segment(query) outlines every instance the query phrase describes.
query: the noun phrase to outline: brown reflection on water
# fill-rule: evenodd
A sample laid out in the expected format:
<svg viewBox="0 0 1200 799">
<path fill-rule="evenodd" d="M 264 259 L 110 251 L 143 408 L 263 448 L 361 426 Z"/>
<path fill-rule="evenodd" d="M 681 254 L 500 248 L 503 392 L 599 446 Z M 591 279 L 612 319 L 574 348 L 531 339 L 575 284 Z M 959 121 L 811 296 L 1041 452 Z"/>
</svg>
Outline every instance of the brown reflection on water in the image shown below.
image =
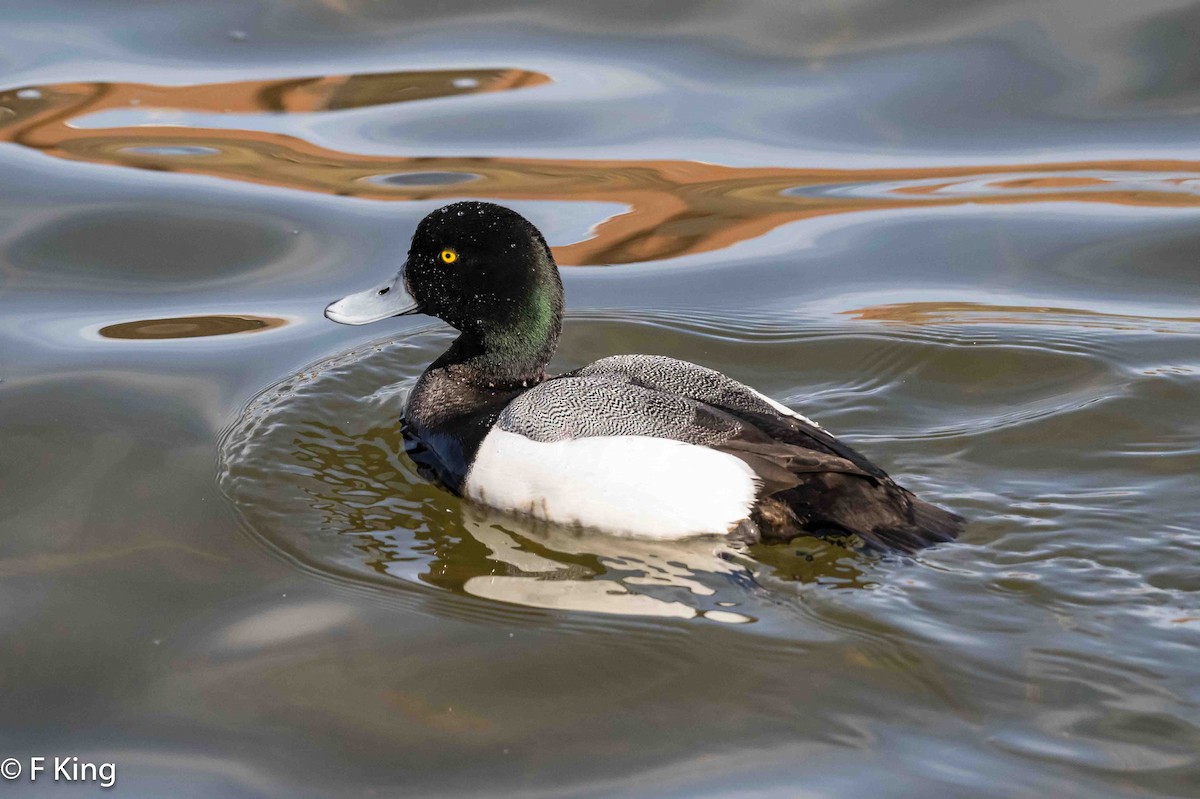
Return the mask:
<svg viewBox="0 0 1200 799">
<path fill-rule="evenodd" d="M 513 69 L 391 73 L 225 83 L 174 87 L 115 83 L 67 83 L 0 92 L 0 138 L 63 159 L 205 175 L 300 190 L 381 200 L 447 200 L 465 196 L 498 200 L 598 201 L 625 205 L 630 210 L 601 222 L 590 239 L 555 248 L 563 265 L 618 264 L 666 259 L 725 248 L 763 235 L 782 225 L 822 215 L 874 210 L 973 203 L 1094 202 L 1144 206 L 1200 207 L 1200 196 L 1179 188 L 1200 177 L 1200 161 L 1162 160 L 1091 161 L 1051 164 L 860 170 L 730 167 L 698 162 L 468 157 L 390 157 L 339 152 L 281 133 L 150 124 L 96 129 L 71 127 L 72 121 L 97 112 L 129 108 L 251 113 L 315 112 L 531 87 L 552 81 L 546 74 Z M 823 195 L 795 191 L 807 187 L 910 183 L 865 196 Z M 939 192 L 978 178 L 1017 173 L 1021 177 L 940 197 Z M 1083 172 L 1106 172 L 1118 179 L 1100 179 Z"/>
<path fill-rule="evenodd" d="M 1200 317 L 1164 317 L 1106 313 L 1074 308 L 998 305 L 968 302 L 912 302 L 865 307 L 841 312 L 856 319 L 908 325 L 935 324 L 984 324 L 1063 325 L 1110 330 L 1131 330 L 1161 332 L 1176 332 L 1181 328 L 1200 323 Z"/>
<path fill-rule="evenodd" d="M 515 69 L 478 69 L 379 73 L 171 86 L 135 83 L 97 82 L 65 83 L 21 88 L 0 92 L 0 103 L 13 113 L 0 115 L 0 129 L 6 129 L 5 138 L 35 148 L 55 145 L 64 133 L 56 128 L 85 115 L 117 109 L 170 110 L 215 113 L 295 113 L 328 111 L 463 95 L 504 91 L 541 85 L 551 81 L 545 74 Z"/>
<path fill-rule="evenodd" d="M 100 329 L 98 335 L 113 339 L 155 340 L 218 336 L 262 331 L 287 324 L 283 318 L 244 315 L 224 315 L 220 316 L 201 316 L 166 318 L 133 321 L 109 325 Z"/>
<path fill-rule="evenodd" d="M 1037 178 L 1017 179 L 998 183 L 997 186 L 1007 188 L 1071 188 L 1103 186 L 1105 182 L 1101 179 L 1090 177 L 1043 177 Z"/>
</svg>

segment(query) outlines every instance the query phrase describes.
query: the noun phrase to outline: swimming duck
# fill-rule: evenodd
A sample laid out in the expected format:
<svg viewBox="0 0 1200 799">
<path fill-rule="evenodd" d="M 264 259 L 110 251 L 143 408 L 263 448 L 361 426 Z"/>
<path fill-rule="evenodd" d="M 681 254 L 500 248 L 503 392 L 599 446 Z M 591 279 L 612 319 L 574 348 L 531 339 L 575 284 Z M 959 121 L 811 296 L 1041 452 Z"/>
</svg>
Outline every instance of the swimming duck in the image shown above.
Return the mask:
<svg viewBox="0 0 1200 799">
<path fill-rule="evenodd" d="M 450 348 L 424 371 L 408 398 L 404 422 L 406 444 L 415 461 L 454 493 L 500 510 L 619 535 L 670 539 L 727 534 L 749 541 L 785 541 L 802 534 L 859 538 L 868 548 L 907 551 L 955 538 L 964 524 L 962 517 L 916 498 L 865 457 L 804 416 L 715 370 L 657 355 L 615 355 L 557 377 L 545 373 L 560 334 L 564 303 L 558 267 L 539 229 L 516 212 L 488 202 L 459 202 L 431 212 L 417 225 L 405 265 L 391 281 L 329 304 L 324 315 L 337 323 L 359 325 L 418 312 L 438 317 L 461 332 Z"/>
</svg>

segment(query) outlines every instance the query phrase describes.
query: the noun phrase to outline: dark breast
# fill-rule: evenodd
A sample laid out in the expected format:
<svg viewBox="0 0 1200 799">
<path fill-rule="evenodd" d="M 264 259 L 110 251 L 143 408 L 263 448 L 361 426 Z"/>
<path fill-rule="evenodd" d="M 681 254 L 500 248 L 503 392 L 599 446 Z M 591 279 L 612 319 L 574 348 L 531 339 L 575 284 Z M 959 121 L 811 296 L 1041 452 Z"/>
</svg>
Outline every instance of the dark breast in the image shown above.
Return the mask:
<svg viewBox="0 0 1200 799">
<path fill-rule="evenodd" d="M 421 377 L 409 397 L 402 426 L 406 450 L 425 476 L 435 479 L 457 494 L 481 443 L 495 423 L 501 411 L 524 390 L 481 387 L 456 378 L 443 368 L 428 369 Z"/>
</svg>

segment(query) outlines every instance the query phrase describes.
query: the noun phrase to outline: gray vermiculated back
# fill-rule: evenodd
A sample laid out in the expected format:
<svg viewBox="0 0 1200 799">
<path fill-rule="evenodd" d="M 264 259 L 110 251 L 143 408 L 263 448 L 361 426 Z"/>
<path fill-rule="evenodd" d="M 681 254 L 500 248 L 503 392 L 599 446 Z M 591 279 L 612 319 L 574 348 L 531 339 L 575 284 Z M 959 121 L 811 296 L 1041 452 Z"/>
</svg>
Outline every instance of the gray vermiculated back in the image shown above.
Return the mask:
<svg viewBox="0 0 1200 799">
<path fill-rule="evenodd" d="M 741 383 L 715 370 L 688 362 L 664 356 L 648 355 L 619 355 L 602 359 L 577 371 L 580 376 L 597 375 L 623 376 L 638 383 L 710 404 L 736 410 L 775 415 L 777 411 L 753 390 Z"/>
<path fill-rule="evenodd" d="M 685 397 L 635 384 L 622 375 L 588 376 L 569 375 L 542 383 L 518 397 L 504 409 L 497 422 L 500 429 L 521 434 L 540 443 L 599 436 L 636 435 L 679 440 L 686 443 L 712 445 L 735 437 L 744 427 L 738 420 Z"/>
<path fill-rule="evenodd" d="M 745 429 L 744 423 L 719 408 L 775 415 L 777 411 L 749 388 L 717 371 L 669 357 L 650 355 L 619 355 L 601 359 L 570 374 L 543 383 L 513 401 L 497 421 L 501 429 L 522 434 L 536 441 L 558 441 L 579 437 L 614 435 L 641 435 L 674 439 L 688 443 L 714 445 L 735 437 Z"/>
</svg>

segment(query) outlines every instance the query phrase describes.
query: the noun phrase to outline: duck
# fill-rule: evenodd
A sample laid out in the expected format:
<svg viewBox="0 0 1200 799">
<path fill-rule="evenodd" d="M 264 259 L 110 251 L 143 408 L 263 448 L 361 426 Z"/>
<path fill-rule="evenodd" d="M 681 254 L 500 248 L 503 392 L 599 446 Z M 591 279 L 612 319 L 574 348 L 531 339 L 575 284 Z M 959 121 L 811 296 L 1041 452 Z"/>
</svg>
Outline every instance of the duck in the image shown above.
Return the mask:
<svg viewBox="0 0 1200 799">
<path fill-rule="evenodd" d="M 323 313 L 335 323 L 361 325 L 410 314 L 433 315 L 458 331 L 458 337 L 420 376 L 408 397 L 401 422 L 406 449 L 423 472 L 456 495 L 500 511 L 584 531 L 667 541 L 715 535 L 750 543 L 787 542 L 804 535 L 850 542 L 860 548 L 908 553 L 956 538 L 966 523 L 962 516 L 920 499 L 896 483 L 885 471 L 804 415 L 716 370 L 662 355 L 616 354 L 558 376 L 547 372 L 563 326 L 564 294 L 558 266 L 542 232 L 519 213 L 498 204 L 463 200 L 432 211 L 417 224 L 405 262 L 390 281 L 330 303 Z"/>
</svg>

